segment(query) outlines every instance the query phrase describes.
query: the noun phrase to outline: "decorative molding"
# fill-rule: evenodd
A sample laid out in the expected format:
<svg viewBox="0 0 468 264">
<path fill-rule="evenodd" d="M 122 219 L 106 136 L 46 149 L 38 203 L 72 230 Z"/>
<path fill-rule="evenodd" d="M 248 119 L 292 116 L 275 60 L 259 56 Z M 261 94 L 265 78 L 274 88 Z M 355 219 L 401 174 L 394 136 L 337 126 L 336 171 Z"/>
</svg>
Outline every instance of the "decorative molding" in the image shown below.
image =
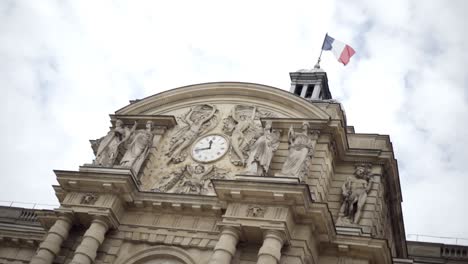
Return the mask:
<svg viewBox="0 0 468 264">
<path fill-rule="evenodd" d="M 262 206 L 253 205 L 249 205 L 248 208 L 247 213 L 247 217 L 254 217 L 263 218 L 265 215 L 267 208 L 266 208 Z"/>
<path fill-rule="evenodd" d="M 81 199 L 81 204 L 90 205 L 94 205 L 98 199 L 100 197 L 96 194 L 92 193 L 87 193 L 83 195 Z"/>
<path fill-rule="evenodd" d="M 192 256 L 185 250 L 178 247 L 162 246 L 155 246 L 148 248 L 144 249 L 137 252 L 131 256 L 115 262 L 117 264 L 131 264 L 142 263 L 141 261 L 154 259 L 154 261 L 163 258 L 165 262 L 152 262 L 150 263 L 167 264 L 196 264 L 196 262 Z"/>
<path fill-rule="evenodd" d="M 131 226 L 121 225 L 118 232 L 112 233 L 108 235 L 109 238 L 120 239 L 127 241 L 131 241 L 140 243 L 159 244 L 198 248 L 203 249 L 213 249 L 218 241 L 218 231 L 210 233 L 205 232 L 189 231 L 166 228 L 159 228 L 155 230 L 141 227 L 137 229 Z"/>
<path fill-rule="evenodd" d="M 215 193 L 211 183 L 211 179 L 229 179 L 228 171 L 217 167 L 214 165 L 209 165 L 195 164 L 193 165 L 185 165 L 176 169 L 169 174 L 164 176 L 155 184 L 151 190 L 152 192 L 197 194 L 200 195 L 215 195 Z"/>
</svg>

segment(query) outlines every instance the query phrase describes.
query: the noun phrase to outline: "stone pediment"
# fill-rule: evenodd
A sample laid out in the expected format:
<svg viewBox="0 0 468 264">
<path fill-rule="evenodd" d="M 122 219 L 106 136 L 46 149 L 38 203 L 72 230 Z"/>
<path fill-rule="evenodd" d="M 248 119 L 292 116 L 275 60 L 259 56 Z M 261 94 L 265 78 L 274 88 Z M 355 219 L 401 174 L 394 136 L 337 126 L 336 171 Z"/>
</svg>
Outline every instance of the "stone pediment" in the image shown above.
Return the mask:
<svg viewBox="0 0 468 264">
<path fill-rule="evenodd" d="M 116 114 L 123 115 L 170 115 L 178 109 L 187 108 L 196 104 L 204 103 L 224 105 L 234 105 L 238 104 L 255 105 L 275 113 L 280 117 L 299 118 L 330 119 L 330 115 L 324 110 L 312 104 L 307 100 L 281 89 L 259 84 L 235 82 L 217 82 L 192 85 L 182 87 L 150 96 L 143 99 L 134 101 L 129 105 L 115 112 Z"/>
</svg>

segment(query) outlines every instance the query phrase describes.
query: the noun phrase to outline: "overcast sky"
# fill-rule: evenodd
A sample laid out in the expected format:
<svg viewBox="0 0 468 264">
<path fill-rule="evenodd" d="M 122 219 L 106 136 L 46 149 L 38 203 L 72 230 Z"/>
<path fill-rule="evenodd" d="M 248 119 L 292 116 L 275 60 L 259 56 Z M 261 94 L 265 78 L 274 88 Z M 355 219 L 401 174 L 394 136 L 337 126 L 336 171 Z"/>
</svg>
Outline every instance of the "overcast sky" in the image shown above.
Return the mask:
<svg viewBox="0 0 468 264">
<path fill-rule="evenodd" d="M 325 33 L 352 46 L 357 53 L 346 67 L 338 63 L 330 52 L 323 53 L 322 67 L 327 71 L 332 95 L 341 102 L 346 110 L 349 125 L 355 126 L 356 132 L 390 134 L 398 161 L 403 193 L 404 218 L 407 234 L 422 234 L 468 238 L 468 118 L 467 27 L 468 1 L 412 1 L 402 0 L 380 1 L 147 1 L 37 1 L 1 0 L 0 5 L 0 89 L 1 151 L 0 200 L 6 200 L 58 204 L 51 185 L 56 184 L 53 169 L 77 169 L 79 165 L 92 161 L 93 155 L 88 140 L 105 135 L 110 124 L 108 115 L 128 104 L 129 100 L 144 97 L 183 85 L 217 81 L 239 81 L 260 83 L 288 90 L 290 81 L 288 73 L 303 68 L 312 68 L 316 61 Z"/>
</svg>

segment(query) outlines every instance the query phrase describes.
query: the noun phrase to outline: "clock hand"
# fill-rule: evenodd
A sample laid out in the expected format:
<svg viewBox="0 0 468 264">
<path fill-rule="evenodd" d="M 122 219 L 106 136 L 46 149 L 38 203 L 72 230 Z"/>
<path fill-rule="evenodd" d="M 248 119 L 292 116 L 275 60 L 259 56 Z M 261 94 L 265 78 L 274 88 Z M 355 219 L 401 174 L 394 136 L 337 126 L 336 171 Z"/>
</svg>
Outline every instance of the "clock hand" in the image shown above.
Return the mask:
<svg viewBox="0 0 468 264">
<path fill-rule="evenodd" d="M 197 152 L 202 150 L 206 150 L 211 149 L 211 147 L 213 142 L 211 139 L 209 142 L 209 146 L 204 148 L 196 149 L 194 150 Z"/>
<path fill-rule="evenodd" d="M 211 148 L 213 141 L 211 139 L 209 142 L 209 148 L 207 149 L 211 149 Z"/>
<path fill-rule="evenodd" d="M 205 148 L 195 149 L 195 151 L 198 151 L 196 152 L 203 150 L 207 150 L 211 148 L 209 147 Z"/>
</svg>

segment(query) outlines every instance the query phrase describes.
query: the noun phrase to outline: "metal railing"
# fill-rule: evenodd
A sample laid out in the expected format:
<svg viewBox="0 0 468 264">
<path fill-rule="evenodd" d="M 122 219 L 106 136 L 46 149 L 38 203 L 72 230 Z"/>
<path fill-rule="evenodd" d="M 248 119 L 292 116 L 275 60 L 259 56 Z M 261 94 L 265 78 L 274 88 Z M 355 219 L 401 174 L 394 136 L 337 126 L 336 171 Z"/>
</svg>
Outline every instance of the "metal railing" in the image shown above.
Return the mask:
<svg viewBox="0 0 468 264">
<path fill-rule="evenodd" d="M 407 234 L 406 239 L 408 240 L 422 242 L 428 242 L 435 243 L 448 244 L 453 245 L 468 246 L 468 239 L 466 238 L 452 237 L 434 236 L 430 235 L 414 234 Z"/>
<path fill-rule="evenodd" d="M 31 203 L 27 202 L 7 201 L 0 200 L 0 206 L 9 207 L 16 207 L 30 209 L 47 209 L 52 210 L 59 207 L 59 205 L 57 204 L 55 205 L 49 204 Z"/>
</svg>

